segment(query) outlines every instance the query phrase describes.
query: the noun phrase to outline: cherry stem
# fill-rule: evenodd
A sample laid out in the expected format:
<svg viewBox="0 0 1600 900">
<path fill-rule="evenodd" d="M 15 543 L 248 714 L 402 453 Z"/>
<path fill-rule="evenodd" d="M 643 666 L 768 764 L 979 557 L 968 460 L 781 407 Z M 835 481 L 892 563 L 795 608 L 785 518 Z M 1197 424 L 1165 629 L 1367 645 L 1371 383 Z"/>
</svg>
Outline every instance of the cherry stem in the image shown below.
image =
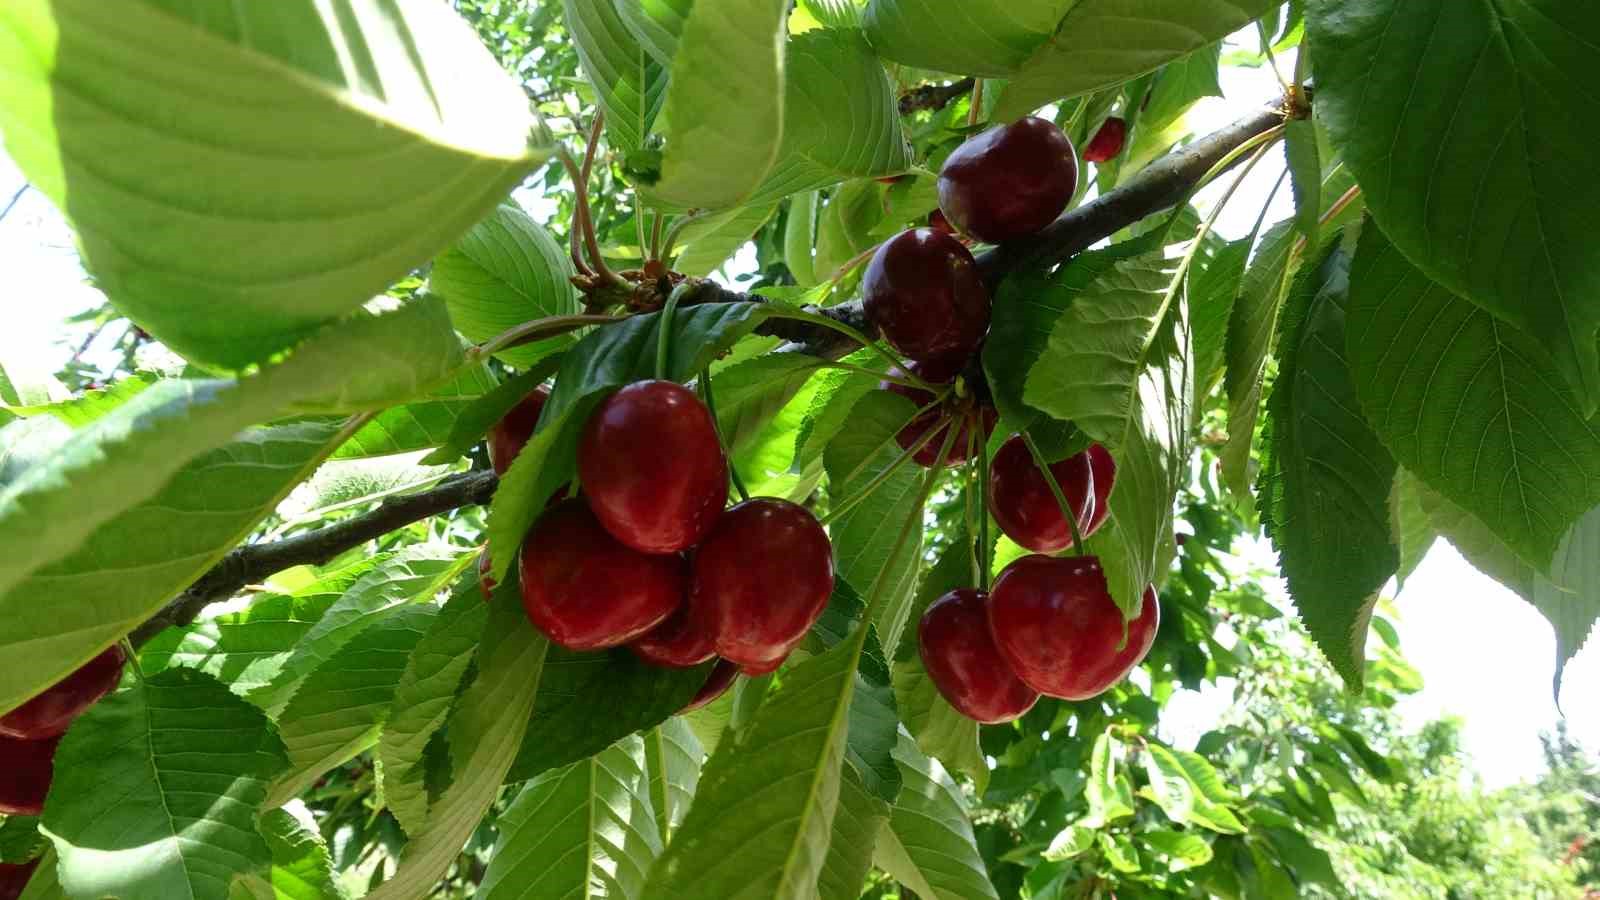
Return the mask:
<svg viewBox="0 0 1600 900">
<path fill-rule="evenodd" d="M 974 441 L 980 429 L 974 429 L 968 433 L 968 447 L 967 484 L 964 492 L 965 524 L 969 555 L 972 571 L 972 582 L 978 589 L 983 590 L 983 573 L 978 546 L 978 525 L 974 513 L 974 497 L 980 490 L 977 480 L 982 477 Z"/>
<path fill-rule="evenodd" d="M 980 120 L 983 98 L 984 82 L 983 78 L 975 78 L 973 85 L 969 106 L 968 121 L 968 126 L 976 126 Z"/>
<path fill-rule="evenodd" d="M 911 377 L 893 375 L 879 372 L 865 367 L 839 361 L 828 360 L 822 363 L 818 368 L 830 368 L 873 376 L 887 382 L 917 389 L 922 390 L 927 383 L 919 379 L 915 380 Z"/>
<path fill-rule="evenodd" d="M 649 257 L 650 261 L 659 261 L 661 257 L 662 238 L 665 216 L 660 213 L 653 213 L 650 242 Z"/>
<path fill-rule="evenodd" d="M 677 243 L 684 229 L 704 217 L 703 213 L 692 211 L 684 215 L 677 217 L 665 231 L 657 257 L 670 265 L 675 262 L 675 252 Z"/>
<path fill-rule="evenodd" d="M 1281 123 L 1250 138 L 1228 152 L 1197 181 L 1174 207 L 1174 211 L 1162 228 L 1164 237 L 1171 229 L 1195 195 L 1247 153 L 1258 151 L 1245 170 L 1246 174 L 1268 147 L 1285 133 L 1286 124 Z M 1216 214 L 1231 196 L 1242 179 L 1242 174 L 1215 207 L 1210 218 L 1214 220 Z"/>
<path fill-rule="evenodd" d="M 991 571 L 991 549 L 988 526 L 990 514 L 988 504 L 989 476 L 989 462 L 987 454 L 987 441 L 980 426 L 978 430 L 977 453 L 979 489 L 978 527 L 978 553 L 981 565 L 978 586 L 981 590 L 987 590 Z M 976 420 L 981 427 L 981 415 Z"/>
<path fill-rule="evenodd" d="M 901 451 L 884 470 L 876 474 L 859 490 L 831 508 L 821 522 L 827 524 L 840 518 L 873 493 L 880 487 L 899 469 L 932 441 L 939 433 L 939 429 L 930 429 L 910 446 Z M 865 462 L 844 482 L 848 485 L 866 464 Z M 878 454 L 875 450 L 868 458 L 868 462 Z"/>
<path fill-rule="evenodd" d="M 604 112 L 597 111 L 590 128 L 583 165 L 580 170 L 564 146 L 559 149 L 559 156 L 570 177 L 574 181 L 575 195 L 575 216 L 595 276 L 615 285 L 626 285 L 625 281 L 610 270 L 604 261 L 597 239 L 588 201 L 588 184 L 604 119 Z"/>
<path fill-rule="evenodd" d="M 143 684 L 145 680 L 145 674 L 142 669 L 137 650 L 128 636 L 124 635 L 119 641 L 129 665 L 139 682 Z"/>
<path fill-rule="evenodd" d="M 1030 434 L 1024 430 L 1020 435 L 1036 465 L 1043 475 L 1049 488 L 1069 526 L 1076 555 L 1085 556 L 1082 537 L 1078 523 L 1076 512 L 1072 509 L 1048 464 Z"/>
<path fill-rule="evenodd" d="M 949 428 L 946 434 L 934 466 L 930 468 L 924 477 L 916 502 L 907 517 L 882 567 L 874 578 L 867 595 L 866 610 L 860 627 L 865 631 L 866 625 L 874 619 L 885 576 L 894 567 L 912 532 L 922 527 L 923 511 L 943 469 L 957 435 L 956 429 Z"/>
<path fill-rule="evenodd" d="M 651 257 L 651 248 L 647 245 L 646 230 L 644 222 L 644 210 L 635 199 L 634 217 L 636 228 L 636 238 L 639 246 L 641 265 Z"/>
<path fill-rule="evenodd" d="M 591 325 L 602 325 L 623 321 L 627 316 L 576 314 L 543 318 L 522 323 L 473 348 L 468 354 L 481 358 L 511 347 L 550 337 Z"/>
<path fill-rule="evenodd" d="M 892 367 L 900 369 L 906 378 L 913 386 L 926 391 L 933 392 L 937 390 L 934 386 L 917 376 L 903 362 L 853 327 L 824 316 L 804 310 L 783 307 L 773 304 L 772 315 L 811 323 L 836 331 L 849 337 L 876 353 L 890 363 Z"/>
<path fill-rule="evenodd" d="M 711 415 L 719 444 L 722 448 L 734 486 L 741 499 L 747 502 L 751 496 L 737 470 L 731 450 L 725 438 L 718 415 L 713 394 L 711 371 L 708 365 L 703 369 L 699 380 L 703 399 Z"/>
<path fill-rule="evenodd" d="M 658 329 L 657 351 L 655 365 L 655 377 L 659 380 L 666 380 L 671 347 L 672 327 L 678 305 L 681 299 L 690 289 L 686 282 L 681 282 L 673 288 L 660 312 L 657 325 Z"/>
</svg>

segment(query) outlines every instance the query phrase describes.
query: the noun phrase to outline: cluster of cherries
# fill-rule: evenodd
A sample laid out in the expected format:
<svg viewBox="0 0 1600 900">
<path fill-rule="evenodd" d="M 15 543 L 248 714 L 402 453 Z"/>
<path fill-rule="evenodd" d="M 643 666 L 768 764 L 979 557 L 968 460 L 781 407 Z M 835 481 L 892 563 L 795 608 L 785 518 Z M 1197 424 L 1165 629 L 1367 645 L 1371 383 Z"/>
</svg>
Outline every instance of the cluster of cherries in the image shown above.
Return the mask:
<svg viewBox="0 0 1600 900">
<path fill-rule="evenodd" d="M 919 625 L 920 651 L 927 671 L 945 698 L 961 713 L 985 724 L 1011 721 L 1029 710 L 1041 694 L 1074 700 L 1089 698 L 1109 688 L 1142 659 L 1153 642 L 1159 612 L 1153 588 L 1146 588 L 1140 615 L 1128 624 L 1111 596 L 1099 562 L 1094 556 L 1054 557 L 1073 543 L 1073 524 L 1085 538 L 1103 523 L 1116 469 L 1110 454 L 1098 445 L 1041 469 L 1020 434 L 1004 442 L 989 470 L 989 509 L 1004 533 L 1035 554 L 1016 560 L 1001 573 L 990 592 L 968 587 L 952 591 L 930 604 Z M 864 310 L 886 341 L 911 360 L 909 371 L 928 384 L 958 384 L 941 399 L 927 391 L 887 381 L 880 387 L 909 397 L 920 412 L 896 437 L 921 466 L 964 464 L 997 424 L 993 407 L 961 387 L 988 333 L 991 300 L 970 251 L 956 233 L 994 245 L 1036 234 L 1063 212 L 1076 190 L 1079 164 L 1073 144 L 1051 121 L 1030 117 L 974 135 L 947 158 L 938 180 L 939 209 L 931 227 L 908 229 L 882 244 L 863 277 Z M 1094 148 L 1101 159 L 1117 136 L 1109 135 Z M 1075 518 L 1069 524 L 1062 500 Z"/>
<path fill-rule="evenodd" d="M 756 497 L 727 508 L 729 469 L 711 412 L 692 391 L 672 381 L 648 380 L 630 383 L 607 398 L 585 424 L 578 451 L 579 496 L 555 498 L 523 542 L 519 566 L 522 600 L 530 621 L 552 641 L 574 651 L 594 651 L 625 645 L 648 664 L 687 669 L 718 658 L 703 688 L 686 709 L 705 705 L 726 690 L 740 671 L 755 676 L 776 671 L 825 609 L 835 584 L 831 542 L 819 521 L 805 508 L 779 498 Z M 527 397 L 489 433 L 489 451 L 493 467 L 502 475 L 532 434 L 548 395 L 542 388 Z"/>
</svg>

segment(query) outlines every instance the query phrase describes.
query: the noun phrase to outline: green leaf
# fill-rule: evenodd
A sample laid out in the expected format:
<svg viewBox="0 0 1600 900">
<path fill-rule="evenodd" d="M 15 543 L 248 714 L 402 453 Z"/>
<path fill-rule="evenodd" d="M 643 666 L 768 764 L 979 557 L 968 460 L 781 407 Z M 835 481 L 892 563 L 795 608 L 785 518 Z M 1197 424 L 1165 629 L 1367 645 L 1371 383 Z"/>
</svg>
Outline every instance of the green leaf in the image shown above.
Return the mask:
<svg viewBox="0 0 1600 900">
<path fill-rule="evenodd" d="M 730 897 L 740 894 L 790 900 L 814 895 L 837 808 L 850 707 L 860 643 L 851 641 L 785 670 L 782 684 L 766 700 L 747 727 L 722 740 L 703 771 L 696 800 L 671 844 L 657 862 L 642 896 L 648 900 L 676 900 L 687 896 Z"/>
<path fill-rule="evenodd" d="M 43 568 L 0 597 L 0 709 L 10 709 L 53 684 L 158 611 L 163 604 L 223 556 L 226 550 L 250 532 L 342 439 L 338 427 L 324 422 L 248 430 L 221 448 L 199 455 L 148 498 L 100 525 L 93 536 L 66 558 Z M 129 477 L 141 481 L 146 473 L 135 469 Z M 121 483 L 112 490 L 126 492 L 131 484 Z"/>
<path fill-rule="evenodd" d="M 66 900 L 66 896 L 59 883 L 56 853 L 51 848 L 42 856 L 38 867 L 17 900 Z"/>
<path fill-rule="evenodd" d="M 47 462 L 72 435 L 70 428 L 53 417 L 40 416 L 10 421 L 0 427 L 0 490 L 14 482 L 30 469 Z"/>
<path fill-rule="evenodd" d="M 1552 365 L 1544 345 L 1532 335 L 1518 330 L 1445 290 L 1409 263 L 1370 221 L 1363 230 L 1350 277 L 1347 338 L 1351 371 L 1367 418 L 1397 460 L 1425 484 L 1476 516 L 1526 562 L 1545 570 L 1566 530 L 1600 500 L 1600 436 Z"/>
<path fill-rule="evenodd" d="M 11 864 L 23 863 L 38 857 L 47 845 L 47 841 L 39 831 L 39 821 L 37 816 L 20 816 L 12 815 L 0 819 L 0 863 Z"/>
<path fill-rule="evenodd" d="M 826 205 L 819 214 L 814 268 L 824 273 L 838 272 L 853 259 L 882 240 L 874 237 L 874 230 L 885 218 L 882 186 L 872 179 L 855 179 L 842 184 L 831 194 Z"/>
<path fill-rule="evenodd" d="M 497 592 L 480 644 L 476 677 L 461 698 L 451 716 L 449 738 L 453 768 L 453 780 L 434 803 L 425 826 L 410 838 L 392 877 L 367 895 L 367 900 L 407 900 L 430 893 L 441 880 L 496 799 L 525 734 L 541 681 L 541 672 L 549 643 L 529 625 L 519 602 L 505 590 Z"/>
<path fill-rule="evenodd" d="M 969 0 L 955 5 L 934 0 L 870 0 L 862 16 L 863 25 L 874 49 L 887 60 L 919 68 L 991 77 L 1006 77 L 1018 69 L 1055 31 L 1063 15 L 1074 5 L 1073 0 Z"/>
<path fill-rule="evenodd" d="M 817 191 L 808 191 L 795 194 L 791 199 L 785 223 L 784 240 L 784 262 L 797 285 L 810 288 L 818 282 L 813 254 L 817 222 L 817 213 L 819 198 Z"/>
<path fill-rule="evenodd" d="M 818 370 L 828 365 L 826 360 L 798 353 L 769 354 L 733 364 L 714 374 L 712 383 L 720 433 L 730 451 L 736 455 L 750 446 L 761 435 L 763 427 L 804 387 Z"/>
<path fill-rule="evenodd" d="M 1318 244 L 1319 219 L 1322 209 L 1322 172 L 1317 143 L 1315 123 L 1306 119 L 1295 119 L 1285 122 L 1284 147 L 1296 212 L 1294 219 L 1296 231 L 1306 239 L 1310 247 Z"/>
<path fill-rule="evenodd" d="M 568 254 L 543 227 L 520 208 L 505 203 L 475 225 L 435 259 L 429 279 L 429 288 L 443 297 L 455 327 L 474 342 L 484 342 L 522 323 L 541 318 L 577 314 L 580 310 L 577 291 L 569 280 L 576 274 Z M 511 365 L 524 368 L 575 343 L 570 333 L 502 350 L 494 355 Z"/>
<path fill-rule="evenodd" d="M 1255 436 L 1255 428 L 1264 393 L 1265 374 L 1280 311 L 1293 275 L 1289 266 L 1294 237 L 1293 222 L 1285 221 L 1268 228 L 1241 284 L 1228 321 L 1225 356 L 1226 360 L 1224 383 L 1228 398 L 1228 441 L 1221 454 L 1222 477 L 1237 498 L 1248 503 L 1252 479 L 1250 452 Z"/>
<path fill-rule="evenodd" d="M 909 517 L 917 514 L 923 470 L 912 463 L 903 464 L 865 499 L 829 523 L 838 576 L 865 598 L 875 587 L 888 602 L 881 602 L 874 622 L 887 652 L 893 653 L 906 623 L 921 558 L 922 528 L 918 527 L 897 553 L 891 554 Z M 913 416 L 917 408 L 906 397 L 886 391 L 869 392 L 855 406 L 850 418 L 850 427 L 833 438 L 824 456 L 831 497 L 837 501 L 853 496 L 891 465 L 902 452 L 894 436 Z"/>
<path fill-rule="evenodd" d="M 0 18 L 0 30 L 9 35 L 0 56 L 8 88 L 0 112 L 8 151 L 34 185 L 60 206 L 75 228 L 86 266 L 117 307 L 168 346 L 192 359 L 235 368 L 264 359 L 357 307 L 426 260 L 494 207 L 553 147 L 521 91 L 453 11 L 431 2 L 362 3 L 339 11 L 313 0 L 222 6 L 155 0 L 125 4 L 116 29 L 104 28 L 104 8 L 94 0 L 18 0 Z"/>
<path fill-rule="evenodd" d="M 927 900 L 999 900 L 979 851 L 960 789 L 937 762 L 918 751 L 910 736 L 902 733 L 894 754 L 905 784 L 892 810 L 889 827 L 881 831 L 873 859 L 876 865 Z"/>
<path fill-rule="evenodd" d="M 1388 504 L 1397 464 L 1362 415 L 1346 354 L 1345 308 L 1349 291 L 1348 259 L 1335 234 L 1316 265 L 1307 265 L 1296 278 L 1283 315 L 1279 340 L 1280 370 L 1271 395 L 1258 499 L 1263 527 L 1276 548 L 1290 594 L 1312 638 L 1353 690 L 1363 685 L 1366 631 L 1380 589 L 1399 569 L 1399 548 L 1393 543 Z"/>
<path fill-rule="evenodd" d="M 1253 229 L 1250 234 L 1225 244 L 1208 259 L 1195 259 L 1188 286 L 1194 335 L 1196 398 L 1207 398 L 1215 388 L 1224 371 L 1228 327 L 1250 252 L 1255 243 L 1257 232 Z"/>
<path fill-rule="evenodd" d="M 1141 130 L 1159 133 L 1183 116 L 1194 103 L 1205 97 L 1224 97 L 1219 78 L 1221 41 L 1205 46 L 1167 64 L 1158 72 L 1147 103 L 1139 115 L 1138 123 Z"/>
<path fill-rule="evenodd" d="M 1095 845 L 1098 831 L 1080 824 L 1072 824 L 1056 834 L 1042 854 L 1045 860 L 1053 862 L 1069 859 L 1082 855 Z"/>
<path fill-rule="evenodd" d="M 673 716 L 645 734 L 643 738 L 649 775 L 649 790 L 652 809 L 664 844 L 682 822 L 697 791 L 701 770 L 706 754 L 695 733 L 683 717 Z"/>
<path fill-rule="evenodd" d="M 667 75 L 664 65 L 649 55 L 626 25 L 617 5 L 609 0 L 564 0 L 564 19 L 586 76 L 605 115 L 608 138 L 613 148 L 625 154 L 642 148 L 665 98 Z"/>
<path fill-rule="evenodd" d="M 234 893 L 238 897 L 242 885 L 247 885 L 247 896 L 264 900 L 343 900 L 347 895 L 339 881 L 327 847 L 320 836 L 303 825 L 290 814 L 281 810 L 274 810 L 262 815 L 258 829 L 270 849 L 272 863 L 265 875 L 253 874 L 244 882 L 235 884 Z"/>
<path fill-rule="evenodd" d="M 635 380 L 654 377 L 660 313 L 650 313 L 595 330 L 564 355 L 551 396 L 542 414 L 539 428 L 501 480 L 489 517 L 489 538 L 495 578 L 503 581 L 524 537 L 552 495 L 575 475 L 576 448 L 583 423 L 606 394 Z M 774 312 L 767 303 L 700 304 L 677 311 L 673 319 L 666 379 L 682 382 L 690 379 Z"/>
<path fill-rule="evenodd" d="M 1396 575 L 1401 588 L 1435 543 L 1438 533 L 1430 522 L 1421 502 L 1419 481 L 1406 470 L 1399 468 L 1396 472 L 1389 500 L 1392 541 L 1399 549 L 1399 563 Z"/>
<path fill-rule="evenodd" d="M 625 24 L 648 53 L 664 66 L 670 65 L 677 49 L 678 41 L 695 0 L 615 0 L 615 6 Z"/>
<path fill-rule="evenodd" d="M 667 139 L 660 177 L 648 190 L 658 201 L 685 208 L 724 209 L 748 202 L 773 165 L 783 140 L 784 40 L 788 3 L 780 0 L 694 0 L 673 56 L 665 106 Z M 737 116 L 726 115 L 729 109 L 741 111 Z"/>
<path fill-rule="evenodd" d="M 291 765 L 270 787 L 267 806 L 282 806 L 311 786 L 316 779 L 376 744 L 380 729 L 388 717 L 401 679 L 412 652 L 438 615 L 438 607 L 426 603 L 397 608 L 351 639 L 305 679 L 276 720 Z"/>
<path fill-rule="evenodd" d="M 1109 731 L 1104 731 L 1095 740 L 1091 749 L 1089 777 L 1085 784 L 1085 796 L 1088 806 L 1088 815 L 1082 824 L 1098 829 L 1134 814 L 1132 791 L 1127 779 L 1119 775 L 1114 754 L 1113 739 Z"/>
<path fill-rule="evenodd" d="M 448 437 L 438 443 L 438 449 L 419 461 L 427 465 L 445 465 L 455 462 L 477 445 L 493 427 L 556 371 L 560 364 L 561 356 L 551 356 L 541 360 L 530 368 L 509 378 L 461 409 L 451 425 Z"/>
<path fill-rule="evenodd" d="M 1213 852 L 1210 845 L 1199 835 L 1168 830 L 1137 832 L 1136 838 L 1151 849 L 1169 858 L 1167 865 L 1170 871 L 1178 872 L 1204 865 L 1212 860 Z"/>
<path fill-rule="evenodd" d="M 1245 828 L 1228 805 L 1233 799 L 1225 790 L 1216 771 L 1204 758 L 1192 753 L 1176 751 L 1151 742 L 1146 745 L 1143 760 L 1151 794 L 1168 818 L 1178 825 L 1196 825 L 1219 833 L 1236 834 L 1244 833 Z"/>
<path fill-rule="evenodd" d="M 769 203 L 752 206 L 743 206 L 698 220 L 685 228 L 680 239 L 679 253 L 672 265 L 673 270 L 689 276 L 707 276 L 719 269 L 764 226 L 777 210 L 776 204 Z"/>
<path fill-rule="evenodd" d="M 269 779 L 283 764 L 282 747 L 264 715 L 209 676 L 191 669 L 174 669 L 138 680 L 93 706 L 74 725 L 57 752 L 55 775 L 42 823 L 60 858 L 60 880 L 68 896 L 114 896 L 128 900 L 169 900 L 174 897 L 225 900 L 234 874 L 268 864 L 270 849 L 254 827 Z"/>
<path fill-rule="evenodd" d="M 1317 76 L 1316 114 L 1361 184 L 1368 208 L 1396 248 L 1430 279 L 1531 334 L 1554 358 L 1556 371 L 1574 387 L 1583 414 L 1593 414 L 1600 394 L 1600 361 L 1595 333 L 1600 324 L 1600 272 L 1591 261 L 1592 209 L 1600 200 L 1600 183 L 1577 176 L 1596 162 L 1594 143 L 1586 123 L 1600 115 L 1600 99 L 1572 74 L 1600 66 L 1600 18 L 1552 2 L 1486 2 L 1461 5 L 1450 0 L 1359 0 L 1353 3 L 1308 3 L 1307 29 Z"/>
<path fill-rule="evenodd" d="M 832 832 L 818 879 L 818 900 L 857 900 L 873 864 L 874 850 L 890 817 L 890 804 L 864 787 L 858 767 L 847 762 L 842 769 L 838 806 L 832 825 Z"/>
<path fill-rule="evenodd" d="M 476 895 L 484 900 L 504 898 L 553 897 L 637 898 L 650 866 L 661 851 L 662 841 L 652 814 L 644 742 L 634 735 L 587 759 L 544 774 L 526 785 L 499 820 L 500 835 L 490 864 Z"/>
<path fill-rule="evenodd" d="M 426 745 L 445 724 L 467 668 L 476 655 L 478 639 L 488 618 L 488 608 L 473 571 L 458 582 L 455 591 L 411 652 L 379 738 L 377 757 L 387 806 L 408 835 L 420 832 L 425 825 L 429 804 L 423 760 Z"/>
<path fill-rule="evenodd" d="M 880 379 L 863 373 L 840 370 L 828 370 L 818 376 L 815 390 L 796 437 L 796 461 L 800 466 L 808 465 L 823 458 L 827 446 L 847 425 L 858 401 L 879 387 Z M 869 361 L 863 364 L 870 368 L 875 364 Z"/>
<path fill-rule="evenodd" d="M 1160 582 L 1172 551 L 1172 504 L 1178 489 L 1188 481 L 1189 435 L 1193 397 L 1192 353 L 1186 304 L 1178 279 L 1180 262 L 1156 252 L 1116 263 L 1093 282 L 1056 322 L 1046 350 L 1028 376 L 1024 399 L 1057 419 L 1070 420 L 1111 452 L 1118 465 L 1118 478 L 1109 500 L 1110 518 L 1088 544 L 1087 551 L 1100 557 L 1113 598 L 1128 617 L 1138 614 L 1145 589 Z"/>
<path fill-rule="evenodd" d="M 459 418 L 481 398 L 496 387 L 497 381 L 486 364 L 469 364 L 451 381 L 425 393 L 424 398 L 381 411 L 359 429 L 334 455 L 334 459 L 356 459 L 402 454 L 439 446 L 456 429 Z"/>
<path fill-rule="evenodd" d="M 861 28 L 862 9 L 867 0 L 799 0 L 799 6 L 812 15 L 821 25 L 831 28 Z"/>
<path fill-rule="evenodd" d="M 1234 32 L 1277 5 L 1278 0 L 1080 0 L 1067 8 L 1054 34 L 1014 70 L 991 117 L 998 122 L 1018 118 L 1053 100 L 1075 97 L 1127 81 L 1195 51 Z"/>
</svg>

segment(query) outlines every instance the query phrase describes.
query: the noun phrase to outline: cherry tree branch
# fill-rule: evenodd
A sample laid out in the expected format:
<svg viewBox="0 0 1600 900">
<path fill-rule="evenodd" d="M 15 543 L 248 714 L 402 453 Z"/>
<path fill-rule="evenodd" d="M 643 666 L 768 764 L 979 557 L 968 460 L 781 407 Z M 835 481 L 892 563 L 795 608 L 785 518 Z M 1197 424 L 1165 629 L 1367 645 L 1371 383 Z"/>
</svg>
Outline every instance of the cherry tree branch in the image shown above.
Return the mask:
<svg viewBox="0 0 1600 900">
<path fill-rule="evenodd" d="M 934 110 L 941 109 L 955 99 L 972 91 L 976 80 L 972 77 L 967 77 L 948 84 L 924 84 L 910 89 L 899 97 L 898 108 L 901 115 L 906 115 L 919 110 Z"/>
</svg>

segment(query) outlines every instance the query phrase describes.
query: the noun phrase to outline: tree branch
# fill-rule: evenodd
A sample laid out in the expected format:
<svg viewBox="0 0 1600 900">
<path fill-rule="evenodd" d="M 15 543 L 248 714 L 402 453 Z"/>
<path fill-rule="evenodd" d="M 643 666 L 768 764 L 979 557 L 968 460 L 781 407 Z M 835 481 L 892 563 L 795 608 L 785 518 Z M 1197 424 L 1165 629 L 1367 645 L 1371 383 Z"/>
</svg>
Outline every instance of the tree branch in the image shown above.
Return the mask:
<svg viewBox="0 0 1600 900">
<path fill-rule="evenodd" d="M 948 84 L 922 84 L 903 93 L 898 102 L 898 108 L 901 115 L 906 115 L 919 110 L 934 110 L 941 109 L 955 99 L 972 91 L 976 80 L 972 77 L 967 77 Z"/>
</svg>

